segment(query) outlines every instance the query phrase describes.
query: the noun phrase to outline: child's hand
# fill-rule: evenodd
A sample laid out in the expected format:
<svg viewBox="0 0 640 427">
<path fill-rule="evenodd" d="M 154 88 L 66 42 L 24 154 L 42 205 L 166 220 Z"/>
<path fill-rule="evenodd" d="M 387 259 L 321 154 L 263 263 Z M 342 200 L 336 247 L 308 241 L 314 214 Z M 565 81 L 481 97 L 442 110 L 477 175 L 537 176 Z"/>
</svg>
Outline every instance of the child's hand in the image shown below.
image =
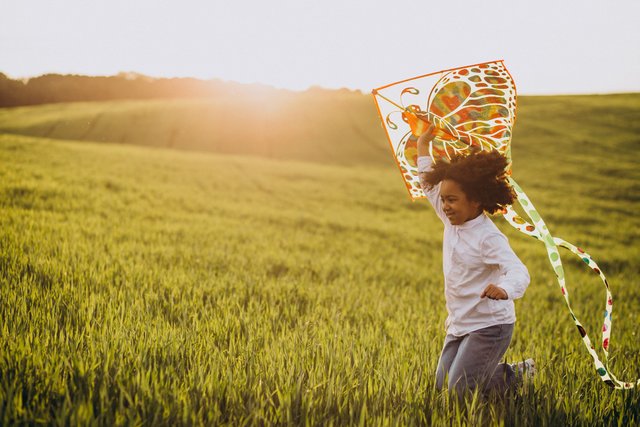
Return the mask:
<svg viewBox="0 0 640 427">
<path fill-rule="evenodd" d="M 428 143 L 435 138 L 435 134 L 436 128 L 433 124 L 430 124 L 426 131 L 418 138 L 417 145 L 418 157 L 429 155 Z"/>
<path fill-rule="evenodd" d="M 500 299 L 504 300 L 508 299 L 508 295 L 505 290 L 493 284 L 489 284 L 484 290 L 481 295 L 481 298 L 488 297 L 496 300 Z"/>
<path fill-rule="evenodd" d="M 429 123 L 429 126 L 424 133 L 422 133 L 418 139 L 418 145 L 422 144 L 426 145 L 429 142 L 435 138 L 435 134 L 436 128 L 433 124 Z"/>
</svg>

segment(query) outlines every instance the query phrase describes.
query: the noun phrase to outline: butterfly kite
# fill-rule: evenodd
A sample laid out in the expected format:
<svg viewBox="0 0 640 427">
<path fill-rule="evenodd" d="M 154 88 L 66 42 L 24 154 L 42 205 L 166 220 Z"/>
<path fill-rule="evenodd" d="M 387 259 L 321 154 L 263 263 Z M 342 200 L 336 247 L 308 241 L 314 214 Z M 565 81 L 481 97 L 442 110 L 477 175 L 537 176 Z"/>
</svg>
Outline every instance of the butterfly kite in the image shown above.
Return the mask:
<svg viewBox="0 0 640 427">
<path fill-rule="evenodd" d="M 516 87 L 502 60 L 441 71 L 393 83 L 373 90 L 374 98 L 398 166 L 410 195 L 413 200 L 424 197 L 417 171 L 417 137 L 427 129 L 430 123 L 436 126 L 435 138 L 430 142 L 429 151 L 434 161 L 447 161 L 455 154 L 467 155 L 478 150 L 496 150 L 506 157 L 509 163 L 507 174 L 509 182 L 515 190 L 519 204 L 530 220 L 525 220 L 510 206 L 506 207 L 502 214 L 510 224 L 518 230 L 543 242 L 568 309 L 586 347 L 594 362 L 599 377 L 610 387 L 618 389 L 630 389 L 636 386 L 640 387 L 640 379 L 636 383 L 619 381 L 608 368 L 608 352 L 611 327 L 612 297 L 606 277 L 591 256 L 583 250 L 560 238 L 552 236 L 543 220 L 526 194 L 511 176 L 511 156 L 510 143 L 516 115 Z M 583 326 L 575 315 L 571 307 L 559 247 L 567 249 L 584 261 L 603 281 L 606 291 L 605 313 L 602 329 L 602 348 L 604 352 L 604 364 L 599 358 Z"/>
</svg>

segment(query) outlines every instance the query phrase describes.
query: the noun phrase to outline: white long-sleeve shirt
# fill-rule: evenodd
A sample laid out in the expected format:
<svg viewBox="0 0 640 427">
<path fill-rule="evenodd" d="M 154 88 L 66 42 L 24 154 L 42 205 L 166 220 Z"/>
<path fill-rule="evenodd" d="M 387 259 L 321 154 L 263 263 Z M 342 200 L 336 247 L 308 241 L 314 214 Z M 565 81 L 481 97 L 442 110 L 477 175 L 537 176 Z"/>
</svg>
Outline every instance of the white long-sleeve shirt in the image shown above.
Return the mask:
<svg viewBox="0 0 640 427">
<path fill-rule="evenodd" d="M 513 300 L 522 297 L 530 281 L 528 270 L 511 248 L 506 237 L 483 212 L 479 216 L 460 225 L 452 225 L 445 214 L 439 194 L 440 184 L 430 189 L 422 188 L 444 225 L 443 252 L 443 269 L 445 280 L 445 297 L 448 314 L 445 327 L 448 334 L 461 336 L 473 331 L 498 324 L 514 323 L 516 318 Z M 487 297 L 479 297 L 489 284 L 493 284 L 505 290 L 508 295 L 508 300 L 494 300 Z M 432 169 L 432 161 L 430 156 L 420 156 L 418 160 L 418 172 L 426 172 Z"/>
</svg>

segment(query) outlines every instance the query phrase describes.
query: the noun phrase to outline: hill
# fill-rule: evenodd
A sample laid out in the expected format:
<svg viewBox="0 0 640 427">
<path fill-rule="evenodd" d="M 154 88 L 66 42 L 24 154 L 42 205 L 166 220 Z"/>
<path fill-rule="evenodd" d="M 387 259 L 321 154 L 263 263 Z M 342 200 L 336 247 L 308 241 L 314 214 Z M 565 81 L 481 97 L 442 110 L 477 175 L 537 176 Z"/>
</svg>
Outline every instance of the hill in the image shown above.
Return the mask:
<svg viewBox="0 0 640 427">
<path fill-rule="evenodd" d="M 350 92 L 311 91 L 297 94 L 285 93 L 274 96 L 270 91 L 262 97 L 258 92 L 253 98 L 232 96 L 213 99 L 186 100 L 120 101 L 93 103 L 50 104 L 31 107 L 19 107 L 0 110 L 0 131 L 59 139 L 110 142 L 234 154 L 246 154 L 273 158 L 306 160 L 344 164 L 381 162 L 389 156 L 371 97 Z"/>
<path fill-rule="evenodd" d="M 349 91 L 312 90 L 300 93 L 288 92 L 278 93 L 265 89 L 227 95 L 212 99 L 159 100 L 56 104 L 0 109 L 0 132 L 67 140 L 109 142 L 191 150 L 347 165 L 363 164 L 388 166 L 393 164 L 385 134 L 382 128 L 371 96 Z M 518 144 L 520 150 L 514 153 L 514 159 L 531 153 L 542 154 L 554 144 L 561 150 L 583 141 L 580 151 L 588 150 L 603 138 L 615 140 L 621 150 L 637 148 L 637 137 L 640 126 L 639 108 L 640 94 L 616 95 L 542 97 L 520 97 L 517 121 L 514 132 L 514 144 Z"/>
</svg>

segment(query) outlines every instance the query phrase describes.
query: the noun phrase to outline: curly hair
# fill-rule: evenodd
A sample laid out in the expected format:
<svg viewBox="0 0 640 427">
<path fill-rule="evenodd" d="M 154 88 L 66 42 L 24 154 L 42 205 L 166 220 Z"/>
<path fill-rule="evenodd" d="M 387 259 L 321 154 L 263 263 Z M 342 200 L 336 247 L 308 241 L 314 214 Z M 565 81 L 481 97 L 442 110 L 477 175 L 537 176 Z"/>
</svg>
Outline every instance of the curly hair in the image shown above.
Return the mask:
<svg viewBox="0 0 640 427">
<path fill-rule="evenodd" d="M 432 171 L 425 173 L 424 180 L 428 188 L 432 188 L 443 180 L 448 179 L 452 180 L 459 184 L 462 190 L 469 199 L 480 203 L 482 209 L 491 214 L 502 210 L 516 200 L 516 195 L 513 189 L 508 183 L 506 169 L 508 163 L 507 159 L 495 151 L 490 152 L 480 152 L 465 156 L 454 156 L 449 163 L 443 162 L 434 163 Z"/>
</svg>

